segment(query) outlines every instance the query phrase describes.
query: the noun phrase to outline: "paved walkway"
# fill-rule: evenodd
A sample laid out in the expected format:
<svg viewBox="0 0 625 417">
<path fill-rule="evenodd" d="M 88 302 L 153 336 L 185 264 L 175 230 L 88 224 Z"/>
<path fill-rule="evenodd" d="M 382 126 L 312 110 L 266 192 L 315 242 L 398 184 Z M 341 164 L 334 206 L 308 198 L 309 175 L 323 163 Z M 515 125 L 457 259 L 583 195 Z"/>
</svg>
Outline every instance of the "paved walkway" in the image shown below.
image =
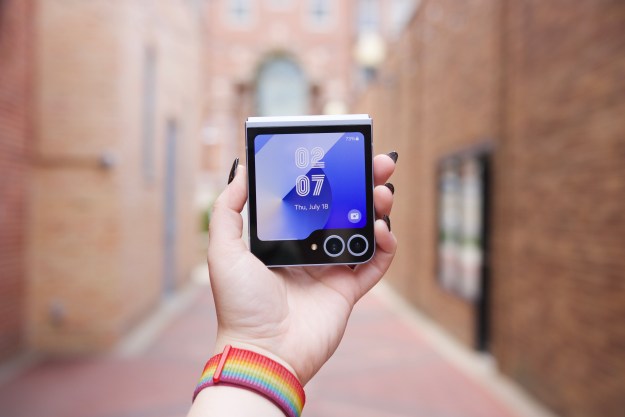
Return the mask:
<svg viewBox="0 0 625 417">
<path fill-rule="evenodd" d="M 205 361 L 210 354 L 216 323 L 208 286 L 196 287 L 187 292 L 187 300 L 180 312 L 161 329 L 162 319 L 153 320 L 137 335 L 114 353 L 93 357 L 43 361 L 0 386 L 0 417 L 181 417 L 186 415 L 195 383 Z M 424 333 L 390 307 L 388 300 L 377 292 L 368 295 L 356 306 L 343 342 L 334 356 L 306 388 L 308 400 L 303 415 L 307 417 L 490 417 L 524 417 L 496 395 L 441 353 Z"/>
</svg>

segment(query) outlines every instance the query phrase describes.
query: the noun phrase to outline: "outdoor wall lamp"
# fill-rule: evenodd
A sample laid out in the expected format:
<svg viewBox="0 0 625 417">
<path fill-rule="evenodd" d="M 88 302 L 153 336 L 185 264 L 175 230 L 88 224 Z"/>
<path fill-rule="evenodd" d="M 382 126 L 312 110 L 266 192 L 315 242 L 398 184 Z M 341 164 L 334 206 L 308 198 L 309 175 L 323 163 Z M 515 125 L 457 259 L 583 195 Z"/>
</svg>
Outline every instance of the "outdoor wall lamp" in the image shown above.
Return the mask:
<svg viewBox="0 0 625 417">
<path fill-rule="evenodd" d="M 100 155 L 98 159 L 99 165 L 102 169 L 109 170 L 113 169 L 117 164 L 118 163 L 117 158 L 117 157 L 114 152 L 110 151 L 105 151 L 100 154 Z"/>
</svg>

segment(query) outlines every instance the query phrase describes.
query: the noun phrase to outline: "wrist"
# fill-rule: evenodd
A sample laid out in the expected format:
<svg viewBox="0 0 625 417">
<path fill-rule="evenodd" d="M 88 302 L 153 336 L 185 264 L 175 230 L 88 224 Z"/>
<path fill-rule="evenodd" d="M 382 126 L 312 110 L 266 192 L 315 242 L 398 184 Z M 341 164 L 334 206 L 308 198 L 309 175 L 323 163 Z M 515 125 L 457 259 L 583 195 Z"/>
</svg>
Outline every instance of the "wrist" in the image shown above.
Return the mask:
<svg viewBox="0 0 625 417">
<path fill-rule="evenodd" d="M 255 415 L 266 417 L 284 417 L 283 411 L 270 400 L 254 392 L 236 387 L 224 385 L 201 391 L 195 400 L 187 417 L 226 416 L 234 417 L 243 416 L 247 417 Z"/>
</svg>

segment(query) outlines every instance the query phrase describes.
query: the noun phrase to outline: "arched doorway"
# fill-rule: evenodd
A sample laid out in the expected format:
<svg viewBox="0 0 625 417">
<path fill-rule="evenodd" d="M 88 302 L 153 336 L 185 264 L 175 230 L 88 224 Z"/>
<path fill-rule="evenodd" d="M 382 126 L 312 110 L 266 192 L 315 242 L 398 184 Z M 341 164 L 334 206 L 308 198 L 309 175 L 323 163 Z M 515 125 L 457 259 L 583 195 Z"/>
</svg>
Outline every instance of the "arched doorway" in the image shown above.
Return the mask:
<svg viewBox="0 0 625 417">
<path fill-rule="evenodd" d="M 261 66 L 258 73 L 256 89 L 256 113 L 260 116 L 274 116 L 299 115 L 309 113 L 309 86 L 300 67 L 292 60 L 282 56 L 267 59 Z"/>
</svg>

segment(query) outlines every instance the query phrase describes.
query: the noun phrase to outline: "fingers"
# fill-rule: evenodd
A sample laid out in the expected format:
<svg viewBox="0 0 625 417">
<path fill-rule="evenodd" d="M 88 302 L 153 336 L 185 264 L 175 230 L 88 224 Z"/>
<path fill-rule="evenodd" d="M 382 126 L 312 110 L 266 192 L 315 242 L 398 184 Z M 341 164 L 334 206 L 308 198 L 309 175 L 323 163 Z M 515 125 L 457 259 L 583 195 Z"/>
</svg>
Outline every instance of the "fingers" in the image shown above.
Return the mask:
<svg viewBox="0 0 625 417">
<path fill-rule="evenodd" d="M 389 187 L 385 185 L 379 185 L 374 188 L 373 199 L 374 197 L 374 205 L 376 214 L 376 218 L 380 218 L 384 215 L 390 215 L 393 203 L 393 193 Z"/>
<path fill-rule="evenodd" d="M 374 185 L 376 186 L 380 185 L 385 184 L 390 177 L 393 173 L 395 169 L 395 160 L 390 157 L 389 154 L 380 154 L 375 157 L 373 161 Z"/>
<path fill-rule="evenodd" d="M 384 220 L 379 219 L 375 221 L 374 229 L 376 240 L 376 252 L 372 260 L 365 264 L 358 266 L 354 273 L 357 275 L 357 282 L 359 283 L 358 294 L 356 294 L 356 299 L 359 299 L 377 283 L 388 269 L 395 254 L 397 243 L 395 236 L 390 231 Z"/>
<path fill-rule="evenodd" d="M 243 221 L 240 213 L 241 213 L 247 199 L 247 179 L 245 166 L 239 165 L 231 182 L 224 190 L 217 199 L 214 204 L 209 228 L 210 236 L 216 240 L 222 242 L 230 240 L 240 240 L 242 233 Z"/>
<path fill-rule="evenodd" d="M 376 252 L 372 260 L 365 264 L 358 267 L 355 272 L 358 275 L 360 284 L 357 299 L 361 297 L 375 285 L 382 277 L 389 267 L 396 251 L 397 242 L 394 236 L 390 231 L 390 220 L 387 216 L 391 213 L 395 190 L 393 185 L 387 182 L 390 177 L 394 172 L 398 156 L 396 152 L 389 152 L 391 153 L 377 155 L 374 159 L 374 205 L 377 219 L 374 225 L 374 229 L 376 240 Z"/>
<path fill-rule="evenodd" d="M 389 215 L 391 211 L 393 202 L 394 186 L 387 182 L 390 177 L 393 173 L 395 169 L 397 157 L 397 152 L 391 152 L 388 154 L 381 154 L 376 156 L 373 161 L 374 179 L 375 188 L 374 189 L 374 205 L 377 218 L 381 218 L 384 215 Z"/>
<path fill-rule="evenodd" d="M 395 236 L 389 230 L 387 225 L 384 220 L 378 219 L 375 223 L 374 228 L 376 240 L 376 252 L 372 260 L 365 264 L 359 266 L 356 271 L 360 285 L 358 297 L 359 298 L 372 288 L 382 277 L 388 269 L 395 254 L 397 243 Z"/>
</svg>

